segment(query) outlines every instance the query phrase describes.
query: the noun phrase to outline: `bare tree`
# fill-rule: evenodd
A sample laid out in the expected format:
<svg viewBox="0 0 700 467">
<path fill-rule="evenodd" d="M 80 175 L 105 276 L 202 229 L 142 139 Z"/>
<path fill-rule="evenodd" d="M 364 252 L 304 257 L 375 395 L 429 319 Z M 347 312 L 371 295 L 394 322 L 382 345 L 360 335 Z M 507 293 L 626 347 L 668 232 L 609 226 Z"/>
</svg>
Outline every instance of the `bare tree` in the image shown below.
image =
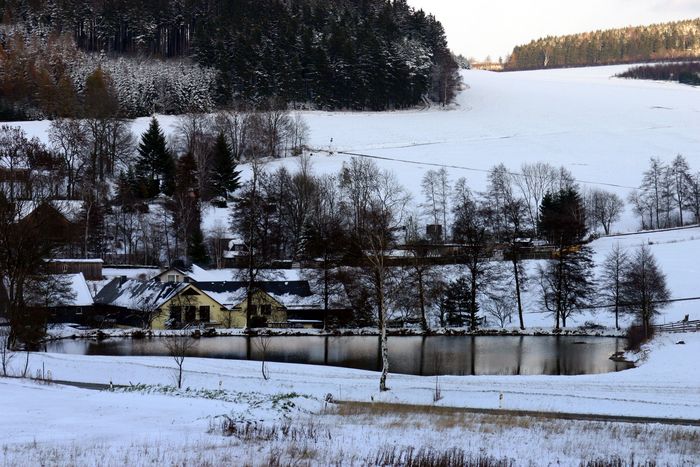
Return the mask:
<svg viewBox="0 0 700 467">
<path fill-rule="evenodd" d="M 516 185 L 520 190 L 525 201 L 530 223 L 537 228 L 539 217 L 539 208 L 545 194 L 553 189 L 555 183 L 559 175 L 554 167 L 546 163 L 538 162 L 531 164 L 523 164 L 520 173 L 513 178 Z"/>
<path fill-rule="evenodd" d="M 648 337 L 653 318 L 660 313 L 661 309 L 667 306 L 670 295 L 666 282 L 666 277 L 648 246 L 642 245 L 630 259 L 624 275 L 623 286 L 623 294 L 625 306 L 630 313 L 637 317 L 643 326 L 646 335 Z"/>
<path fill-rule="evenodd" d="M 664 209 L 663 190 L 664 176 L 666 172 L 666 167 L 660 159 L 651 157 L 649 169 L 645 171 L 640 189 L 644 196 L 649 199 L 652 211 L 652 225 L 649 227 L 659 229 L 662 225 L 661 217 L 663 213 Z"/>
<path fill-rule="evenodd" d="M 228 247 L 225 243 L 230 235 L 228 235 L 228 230 L 225 225 L 217 222 L 209 229 L 207 237 L 208 239 L 210 255 L 214 262 L 214 266 L 216 269 L 220 269 L 224 267 L 224 257 L 227 250 L 228 252 Z"/>
<path fill-rule="evenodd" d="M 13 359 L 15 355 L 10 346 L 10 332 L 9 328 L 4 326 L 0 328 L 0 367 L 2 370 L 2 376 L 9 376 L 10 364 Z"/>
<path fill-rule="evenodd" d="M 215 115 L 216 133 L 222 133 L 225 135 L 231 151 L 232 158 L 236 161 L 241 161 L 248 158 L 250 126 L 249 113 L 241 109 L 232 109 Z"/>
<path fill-rule="evenodd" d="M 347 232 L 343 224 L 340 195 L 337 185 L 337 179 L 333 176 L 325 176 L 317 180 L 317 192 L 311 204 L 309 226 L 305 235 L 304 250 L 307 258 L 317 262 L 317 267 L 304 270 L 306 275 L 317 290 L 321 290 L 324 304 L 324 330 L 328 325 L 328 316 L 333 297 L 342 293 L 344 287 L 340 280 L 342 273 L 339 268 L 344 254 L 348 249 L 349 240 Z"/>
<path fill-rule="evenodd" d="M 36 346 L 46 332 L 46 314 L 36 310 L 32 310 L 30 304 L 30 292 L 44 282 L 49 282 L 50 277 L 45 268 L 46 260 L 54 257 L 55 249 L 50 237 L 53 233 L 46 229 L 40 216 L 31 213 L 34 209 L 48 203 L 48 194 L 41 183 L 43 179 L 35 176 L 33 171 L 29 170 L 29 152 L 33 150 L 35 143 L 28 139 L 22 130 L 3 125 L 0 129 L 0 161 L 5 171 L 5 180 L 0 183 L 0 279 L 4 287 L 6 315 L 10 324 L 9 347 L 15 347 L 20 341 L 27 346 Z"/>
<path fill-rule="evenodd" d="M 421 326 L 424 331 L 429 330 L 428 319 L 428 310 L 431 300 L 430 293 L 438 279 L 434 261 L 440 255 L 428 239 L 422 238 L 418 232 L 418 227 L 413 218 L 409 218 L 406 227 L 406 247 L 410 256 L 405 269 L 407 274 L 404 286 L 406 290 L 408 303 L 417 303 Z"/>
<path fill-rule="evenodd" d="M 633 207 L 635 213 L 640 217 L 642 230 L 650 229 L 654 229 L 654 212 L 653 199 L 646 193 L 641 190 L 634 190 L 628 196 L 628 201 Z"/>
<path fill-rule="evenodd" d="M 185 359 L 192 350 L 196 348 L 198 341 L 187 334 L 179 334 L 175 336 L 167 338 L 166 339 L 164 344 L 169 356 L 173 358 L 177 367 L 175 375 L 178 389 L 182 388 L 183 376 L 183 367 Z"/>
<path fill-rule="evenodd" d="M 270 347 L 273 338 L 269 335 L 260 335 L 254 338 L 255 345 L 260 353 L 261 363 L 261 373 L 264 379 L 264 380 L 268 380 L 270 376 L 266 365 L 267 361 L 267 353 Z"/>
<path fill-rule="evenodd" d="M 485 304 L 486 313 L 494 319 L 495 319 L 501 328 L 505 328 L 506 322 L 511 322 L 514 311 L 514 305 L 512 299 L 507 296 L 502 296 L 498 297 L 491 297 Z"/>
<path fill-rule="evenodd" d="M 287 131 L 289 151 L 292 156 L 300 156 L 307 147 L 307 143 L 309 134 L 309 128 L 306 122 L 300 114 L 296 113 L 293 118 L 290 119 L 288 131 Z"/>
<path fill-rule="evenodd" d="M 690 210 L 693 214 L 695 223 L 700 223 L 700 171 L 694 175 L 689 175 L 687 180 L 688 186 L 688 190 L 685 208 Z"/>
<path fill-rule="evenodd" d="M 246 254 L 245 267 L 238 270 L 238 279 L 246 282 L 246 326 L 251 327 L 252 301 L 260 279 L 273 275 L 270 269 L 274 248 L 272 240 L 273 221 L 276 207 L 269 203 L 265 195 L 264 185 L 267 175 L 264 170 L 263 160 L 255 158 L 251 160 L 251 167 L 252 177 L 242 189 L 242 194 L 237 200 L 232 219 L 232 227 L 234 231 L 238 232 L 245 244 Z"/>
<path fill-rule="evenodd" d="M 81 175 L 84 167 L 87 161 L 88 147 L 88 136 L 86 126 L 78 120 L 66 119 L 57 119 L 52 122 L 49 131 L 49 140 L 53 149 L 61 158 L 66 176 L 66 193 L 67 197 L 72 199 L 75 195 L 75 186 Z"/>
<path fill-rule="evenodd" d="M 139 301 L 135 304 L 136 311 L 135 316 L 141 323 L 143 330 L 151 330 L 154 322 L 164 313 L 155 301 L 146 298 Z"/>
<path fill-rule="evenodd" d="M 602 295 L 611 301 L 614 306 L 615 322 L 616 329 L 620 330 L 619 321 L 619 315 L 623 308 L 623 280 L 629 264 L 629 258 L 627 254 L 617 242 L 606 257 L 602 266 L 601 289 Z"/>
<path fill-rule="evenodd" d="M 673 195 L 678 211 L 680 225 L 684 226 L 684 209 L 686 208 L 688 199 L 691 195 L 690 180 L 690 169 L 686 159 L 681 155 L 679 153 L 673 161 L 670 167 L 670 173 L 673 183 Z"/>
<path fill-rule="evenodd" d="M 602 190 L 594 190 L 588 194 L 588 216 L 603 228 L 606 236 L 610 234 L 612 224 L 620 219 L 620 217 L 624 210 L 624 202 L 619 196 L 613 193 Z"/>
<path fill-rule="evenodd" d="M 354 240 L 361 253 L 365 274 L 373 286 L 378 315 L 381 344 L 382 371 L 380 378 L 380 391 L 388 390 L 386 383 L 389 368 L 387 336 L 386 332 L 388 315 L 388 293 L 391 271 L 386 258 L 396 242 L 396 232 L 403 227 L 403 217 L 409 196 L 397 181 L 392 173 L 380 170 L 371 161 L 352 159 L 350 166 L 345 166 L 341 176 L 341 185 L 348 196 L 345 206 Z"/>
</svg>

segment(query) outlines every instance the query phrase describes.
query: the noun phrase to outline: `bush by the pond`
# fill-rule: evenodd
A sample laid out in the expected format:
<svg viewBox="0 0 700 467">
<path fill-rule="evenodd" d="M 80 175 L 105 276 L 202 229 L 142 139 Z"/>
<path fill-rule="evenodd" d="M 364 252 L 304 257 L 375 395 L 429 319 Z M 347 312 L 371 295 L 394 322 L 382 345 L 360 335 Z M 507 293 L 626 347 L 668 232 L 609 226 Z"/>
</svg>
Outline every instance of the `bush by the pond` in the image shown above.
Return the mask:
<svg viewBox="0 0 700 467">
<path fill-rule="evenodd" d="M 654 328 L 650 327 L 647 333 L 642 325 L 632 325 L 627 331 L 627 335 L 628 345 L 627 350 L 634 351 L 640 350 L 641 346 L 652 339 L 654 335 Z"/>
</svg>

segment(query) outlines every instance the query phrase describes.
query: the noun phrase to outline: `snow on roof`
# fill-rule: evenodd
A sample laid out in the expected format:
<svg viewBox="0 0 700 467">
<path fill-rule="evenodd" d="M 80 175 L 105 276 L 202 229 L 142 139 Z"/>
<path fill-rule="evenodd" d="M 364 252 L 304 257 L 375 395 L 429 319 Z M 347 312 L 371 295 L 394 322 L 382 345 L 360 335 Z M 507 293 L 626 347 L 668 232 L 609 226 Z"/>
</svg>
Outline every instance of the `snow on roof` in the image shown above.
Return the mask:
<svg viewBox="0 0 700 467">
<path fill-rule="evenodd" d="M 70 274 L 66 275 L 70 282 L 71 291 L 75 294 L 75 298 L 69 301 L 66 305 L 71 306 L 89 306 L 93 305 L 94 300 L 87 283 L 82 273 L 78 273 L 76 274 Z"/>
<path fill-rule="evenodd" d="M 245 269 L 238 268 L 212 269 L 208 270 L 196 265 L 192 265 L 188 271 L 183 271 L 193 282 L 223 282 L 240 280 L 245 274 Z M 303 278 L 304 270 L 298 269 L 270 269 L 264 271 L 266 278 L 277 280 L 292 281 L 304 280 Z"/>
<path fill-rule="evenodd" d="M 56 279 L 57 284 L 60 284 L 61 293 L 58 293 L 58 289 L 48 295 L 44 295 L 45 291 L 40 291 L 27 297 L 27 302 L 34 306 L 42 307 L 46 306 L 51 307 L 62 307 L 67 306 L 84 307 L 93 305 L 94 301 L 87 283 L 82 273 L 74 274 L 57 274 L 49 276 Z M 65 296 L 62 289 L 65 286 L 70 297 Z"/>
<path fill-rule="evenodd" d="M 319 308 L 323 303 L 323 298 L 311 291 L 308 281 L 266 281 L 259 283 L 256 287 L 264 292 L 286 308 Z M 193 285 L 222 305 L 228 308 L 238 305 L 245 300 L 247 287 L 247 283 L 240 281 L 228 281 L 224 282 L 198 282 Z"/>
<path fill-rule="evenodd" d="M 112 278 L 125 277 L 129 279 L 135 279 L 146 280 L 151 279 L 160 273 L 160 269 L 156 267 L 141 267 L 137 268 L 129 267 L 107 267 L 103 269 L 103 276 L 107 278 Z"/>
<path fill-rule="evenodd" d="M 95 298 L 95 303 L 136 310 L 144 308 L 158 308 L 187 287 L 190 284 L 153 281 L 129 280 L 123 281 L 117 278 L 105 285 Z"/>
</svg>

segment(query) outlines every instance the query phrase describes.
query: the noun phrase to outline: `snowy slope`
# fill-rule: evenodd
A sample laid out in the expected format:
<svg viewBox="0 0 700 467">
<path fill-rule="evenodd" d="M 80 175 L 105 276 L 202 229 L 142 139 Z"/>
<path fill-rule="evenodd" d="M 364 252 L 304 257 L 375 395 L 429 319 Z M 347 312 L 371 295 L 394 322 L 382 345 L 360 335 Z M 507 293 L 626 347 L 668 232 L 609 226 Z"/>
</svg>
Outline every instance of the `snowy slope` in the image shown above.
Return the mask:
<svg viewBox="0 0 700 467">
<path fill-rule="evenodd" d="M 484 189 L 486 179 L 485 171 L 501 161 L 514 171 L 524 162 L 544 161 L 569 168 L 579 180 L 632 187 L 638 185 L 649 158 L 655 156 L 668 160 L 681 152 L 695 170 L 700 170 L 700 89 L 674 83 L 618 79 L 612 77 L 630 66 L 616 66 L 505 73 L 495 73 L 475 70 L 463 71 L 463 79 L 468 88 L 459 94 L 456 105 L 449 110 L 434 109 L 376 113 L 364 112 L 301 112 L 310 126 L 310 144 L 314 149 L 314 166 L 318 172 L 335 172 L 349 156 L 339 155 L 337 151 L 356 152 L 382 157 L 408 160 L 416 164 L 379 160 L 377 165 L 393 170 L 418 200 L 421 196 L 419 180 L 432 163 L 476 169 L 449 168 L 452 178 L 466 176 L 474 190 Z M 49 121 L 19 123 L 31 134 L 45 141 Z M 178 117 L 160 116 L 165 131 L 171 134 L 175 131 Z M 629 213 L 618 227 L 619 231 L 633 231 L 637 223 Z M 146 131 L 148 118 L 134 120 L 132 127 L 135 134 Z M 294 166 L 297 161 L 286 159 L 271 162 L 270 169 L 282 164 Z M 626 197 L 630 188 L 609 188 Z M 321 151 L 336 152 L 331 158 Z"/>
</svg>

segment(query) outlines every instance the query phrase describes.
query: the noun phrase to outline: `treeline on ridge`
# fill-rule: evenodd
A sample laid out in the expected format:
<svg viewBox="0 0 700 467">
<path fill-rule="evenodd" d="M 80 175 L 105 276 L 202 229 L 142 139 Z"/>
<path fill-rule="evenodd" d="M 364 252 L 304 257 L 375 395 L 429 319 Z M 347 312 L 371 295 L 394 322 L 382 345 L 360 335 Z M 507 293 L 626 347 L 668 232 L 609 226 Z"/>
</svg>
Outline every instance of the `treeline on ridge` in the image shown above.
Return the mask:
<svg viewBox="0 0 700 467">
<path fill-rule="evenodd" d="M 505 66 L 506 70 L 512 71 L 519 70 L 605 65 L 675 59 L 686 59 L 700 57 L 700 19 L 689 20 L 642 26 L 606 30 L 563 36 L 551 36 L 534 40 L 528 44 L 515 47 Z"/>
<path fill-rule="evenodd" d="M 98 66 L 113 73 L 132 77 L 129 93 L 119 88 L 130 83 L 112 76 L 117 94 L 126 94 L 120 102 L 124 116 L 146 115 L 156 110 L 174 113 L 209 110 L 213 107 L 243 102 L 254 106 L 270 99 L 314 108 L 379 110 L 410 107 L 428 100 L 441 103 L 451 102 L 459 80 L 456 62 L 448 49 L 443 27 L 434 17 L 409 7 L 405 0 L 321 1 L 311 0 L 242 0 L 231 2 L 220 0 L 141 2 L 132 0 L 89 2 L 69 0 L 0 0 L 2 23 L 0 27 L 0 100 L 6 117 L 52 117 L 54 112 L 42 105 L 40 95 L 48 84 L 80 97 L 86 79 Z M 166 102 L 168 95 L 187 96 L 194 92 L 194 104 Z"/>
</svg>

